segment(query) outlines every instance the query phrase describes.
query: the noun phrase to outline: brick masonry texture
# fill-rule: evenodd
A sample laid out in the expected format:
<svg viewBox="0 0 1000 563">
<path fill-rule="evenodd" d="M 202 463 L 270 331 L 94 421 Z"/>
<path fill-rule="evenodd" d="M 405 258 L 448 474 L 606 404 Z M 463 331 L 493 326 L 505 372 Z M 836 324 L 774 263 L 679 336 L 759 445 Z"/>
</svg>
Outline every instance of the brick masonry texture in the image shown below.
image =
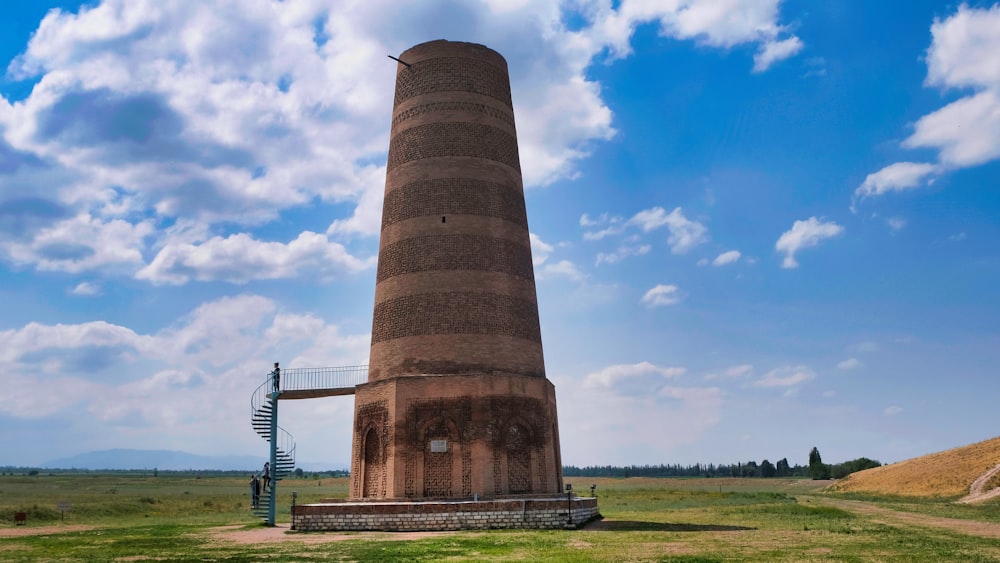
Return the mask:
<svg viewBox="0 0 1000 563">
<path fill-rule="evenodd" d="M 515 125 L 513 113 L 490 105 L 482 103 L 453 101 L 451 102 L 438 102 L 416 105 L 396 113 L 392 121 L 392 127 L 395 128 L 404 121 L 433 112 L 464 112 L 481 114 L 508 124 L 512 129 Z"/>
<path fill-rule="evenodd" d="M 499 100 L 509 107 L 512 105 L 509 82 L 506 70 L 484 61 L 462 57 L 446 57 L 412 63 L 410 67 L 404 67 L 397 73 L 394 103 L 394 107 L 411 97 L 428 94 L 454 92 L 470 92 L 485 95 Z"/>
<path fill-rule="evenodd" d="M 512 336 L 537 342 L 541 340 L 539 320 L 535 303 L 509 296 L 478 292 L 443 292 L 404 296 L 384 301 L 375 305 L 372 339 L 374 343 L 407 336 L 441 334 L 475 334 Z"/>
<path fill-rule="evenodd" d="M 458 214 L 500 218 L 514 223 L 527 229 L 527 218 L 523 194 L 518 189 L 498 183 L 467 178 L 443 178 L 434 180 L 415 182 L 399 187 L 387 194 L 384 200 L 382 229 L 397 222 L 418 217 L 433 216 L 437 217 Z"/>
<path fill-rule="evenodd" d="M 506 62 L 498 53 L 480 45 L 434 40 L 403 52 L 399 66 L 389 147 L 378 264 L 368 382 L 356 388 L 350 498 L 369 500 L 507 498 L 511 495 L 546 496 L 560 491 L 562 480 L 554 386 L 545 376 L 533 265 Z M 455 529 L 471 527 L 563 527 L 567 517 L 565 507 L 530 508 L 524 510 L 466 507 L 457 512 L 435 511 L 434 521 L 415 511 L 398 517 L 394 510 L 365 512 L 364 516 L 324 514 L 316 529 Z"/>
<path fill-rule="evenodd" d="M 545 374 L 541 343 L 514 337 L 491 335 L 487 340 L 481 335 L 424 335 L 393 339 L 373 345 L 371 351 L 371 366 L 369 373 L 369 382 L 395 376 L 432 374 L 447 375 L 520 375 L 543 378 Z"/>
<path fill-rule="evenodd" d="M 391 170 L 397 166 L 415 160 L 438 157 L 457 156 L 477 157 L 502 163 L 520 171 L 517 142 L 514 136 L 500 129 L 482 124 L 454 122 L 456 123 L 430 123 L 403 130 L 391 139 L 388 156 L 387 170 Z"/>
<path fill-rule="evenodd" d="M 568 503 L 565 497 L 547 499 L 508 499 L 487 501 L 386 503 L 348 503 L 338 502 L 298 505 L 292 512 L 293 528 L 300 531 L 369 530 L 374 531 L 421 531 L 479 529 L 554 529 L 575 528 L 601 516 L 595 499 L 574 497 Z"/>
<path fill-rule="evenodd" d="M 530 248 L 506 240 L 485 236 L 461 235 L 435 235 L 425 237 L 405 239 L 384 247 L 380 253 L 377 276 L 379 282 L 394 276 L 418 272 L 448 270 L 475 270 L 499 272 L 526 279 L 533 280 L 533 272 Z"/>
</svg>

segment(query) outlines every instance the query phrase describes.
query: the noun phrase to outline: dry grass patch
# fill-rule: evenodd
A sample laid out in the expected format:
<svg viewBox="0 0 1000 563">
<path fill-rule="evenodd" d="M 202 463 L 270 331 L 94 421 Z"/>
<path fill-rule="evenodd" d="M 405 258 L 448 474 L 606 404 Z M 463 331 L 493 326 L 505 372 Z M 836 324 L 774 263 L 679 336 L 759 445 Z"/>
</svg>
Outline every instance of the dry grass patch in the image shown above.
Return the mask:
<svg viewBox="0 0 1000 563">
<path fill-rule="evenodd" d="M 959 497 L 969 492 L 970 485 L 981 475 L 1000 463 L 1000 437 L 978 443 L 855 473 L 831 486 L 829 491 L 872 493 L 870 494 L 927 497 Z"/>
</svg>

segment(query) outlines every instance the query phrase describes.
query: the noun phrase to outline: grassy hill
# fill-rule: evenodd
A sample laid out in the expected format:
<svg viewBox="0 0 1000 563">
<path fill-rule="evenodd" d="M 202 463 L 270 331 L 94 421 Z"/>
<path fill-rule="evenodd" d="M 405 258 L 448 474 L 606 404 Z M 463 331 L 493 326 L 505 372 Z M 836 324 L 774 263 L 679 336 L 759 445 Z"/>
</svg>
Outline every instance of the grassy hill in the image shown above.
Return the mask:
<svg viewBox="0 0 1000 563">
<path fill-rule="evenodd" d="M 1000 463 L 1000 436 L 989 440 L 855 473 L 829 487 L 829 491 L 875 493 L 873 494 L 930 497 L 959 497 L 967 494 L 973 481 Z M 987 489 L 1000 485 L 1000 483 L 989 483 Z"/>
</svg>

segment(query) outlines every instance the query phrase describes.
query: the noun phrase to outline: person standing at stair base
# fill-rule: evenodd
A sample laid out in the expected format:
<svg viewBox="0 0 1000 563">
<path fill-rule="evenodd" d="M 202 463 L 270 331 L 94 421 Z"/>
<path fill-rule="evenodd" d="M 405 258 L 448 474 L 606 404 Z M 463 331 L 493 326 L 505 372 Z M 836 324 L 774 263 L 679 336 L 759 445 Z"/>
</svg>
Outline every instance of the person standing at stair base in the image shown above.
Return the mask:
<svg viewBox="0 0 1000 563">
<path fill-rule="evenodd" d="M 253 473 L 250 481 L 251 493 L 251 508 L 257 508 L 259 504 L 259 498 L 261 490 L 261 484 L 258 478 L 256 473 Z"/>
</svg>

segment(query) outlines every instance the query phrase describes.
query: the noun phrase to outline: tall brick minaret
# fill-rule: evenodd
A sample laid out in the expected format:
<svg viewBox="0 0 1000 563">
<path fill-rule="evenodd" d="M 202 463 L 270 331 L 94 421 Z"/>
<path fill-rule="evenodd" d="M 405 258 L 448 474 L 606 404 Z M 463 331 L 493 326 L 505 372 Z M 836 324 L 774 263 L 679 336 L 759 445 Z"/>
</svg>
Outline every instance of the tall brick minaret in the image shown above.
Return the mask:
<svg viewBox="0 0 1000 563">
<path fill-rule="evenodd" d="M 350 495 L 355 498 L 460 498 L 552 493 L 561 491 L 562 478 L 554 388 L 545 375 L 532 262 L 507 64 L 501 55 L 482 45 L 438 40 L 414 46 L 399 56 L 385 189 L 368 380 L 356 390 Z"/>
</svg>

